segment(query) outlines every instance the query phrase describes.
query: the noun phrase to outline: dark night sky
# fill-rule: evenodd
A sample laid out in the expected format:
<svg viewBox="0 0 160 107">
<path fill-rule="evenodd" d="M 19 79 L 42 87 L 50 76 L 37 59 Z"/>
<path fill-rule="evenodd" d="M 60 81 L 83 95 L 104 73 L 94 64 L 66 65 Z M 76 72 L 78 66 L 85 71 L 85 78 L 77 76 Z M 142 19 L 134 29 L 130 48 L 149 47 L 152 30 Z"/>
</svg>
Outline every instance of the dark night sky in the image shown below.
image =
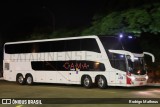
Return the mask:
<svg viewBox="0 0 160 107">
<path fill-rule="evenodd" d="M 20 37 L 20 39 L 25 40 L 25 38 L 24 37 L 34 32 L 40 32 L 38 33 L 52 31 L 55 29 L 61 29 L 68 28 L 66 29 L 78 28 L 86 26 L 90 24 L 93 16 L 96 13 L 106 12 L 105 11 L 111 12 L 115 10 L 125 9 L 128 7 L 134 7 L 142 4 L 147 2 L 160 1 L 158 0 L 1 0 L 0 3 L 0 39 L 2 39 L 6 41 L 17 41 Z"/>
<path fill-rule="evenodd" d="M 10 41 L 14 41 L 25 40 L 26 37 L 31 34 L 35 32 L 41 33 L 42 32 L 50 32 L 56 29 L 70 29 L 82 27 L 90 24 L 91 20 L 93 16 L 96 12 L 100 11 L 101 8 L 104 7 L 106 1 L 104 0 L 94 0 L 96 1 L 90 0 L 0 0 L 0 60 L 2 55 L 3 45 L 4 43 Z"/>
<path fill-rule="evenodd" d="M 31 34 L 35 28 L 38 28 L 47 32 L 47 27 L 49 27 L 53 29 L 68 28 L 74 28 L 83 26 L 89 24 L 95 12 L 99 10 L 104 5 L 104 1 L 98 2 L 100 1 L 82 0 L 9 0 L 11 1 L 6 1 L 4 2 L 0 1 L 0 14 L 1 12 L 0 19 L 0 34 L 1 38 L 9 40 L 13 40 L 16 37 Z"/>
<path fill-rule="evenodd" d="M 113 11 L 117 11 L 129 8 L 133 8 L 137 6 L 139 6 L 145 3 L 151 3 L 159 1 L 160 0 L 0 0 L 0 59 L 2 59 L 2 56 L 3 44 L 8 41 L 14 41 L 25 40 L 26 36 L 36 32 L 40 33 L 43 32 L 50 32 L 56 29 L 68 29 L 79 28 L 90 25 L 92 21 L 92 17 L 97 13 L 99 14 L 101 13 L 106 14 Z"/>
</svg>

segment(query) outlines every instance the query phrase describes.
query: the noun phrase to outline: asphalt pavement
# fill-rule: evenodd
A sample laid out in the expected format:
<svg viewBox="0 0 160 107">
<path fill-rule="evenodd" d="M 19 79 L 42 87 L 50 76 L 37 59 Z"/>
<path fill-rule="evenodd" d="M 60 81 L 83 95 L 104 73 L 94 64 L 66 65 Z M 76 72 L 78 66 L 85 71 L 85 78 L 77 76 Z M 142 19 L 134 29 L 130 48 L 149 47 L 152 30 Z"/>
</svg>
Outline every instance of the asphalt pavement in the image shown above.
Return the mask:
<svg viewBox="0 0 160 107">
<path fill-rule="evenodd" d="M 135 87 L 129 88 L 125 87 L 109 87 L 106 89 L 101 89 L 94 87 L 90 89 L 87 89 L 81 86 L 77 85 L 73 85 L 55 84 L 47 84 L 43 83 L 39 84 L 34 84 L 33 86 L 23 85 L 19 85 L 15 82 L 11 82 L 3 80 L 3 78 L 1 78 L 0 85 L 0 98 L 58 98 L 56 99 L 61 98 L 86 98 L 88 99 L 93 98 L 113 98 L 121 100 L 124 98 L 128 98 L 130 99 L 135 98 L 139 99 L 140 98 L 160 98 L 160 88 L 159 86 L 155 86 Z M 125 107 L 136 107 L 140 105 L 141 104 L 114 104 L 116 105 L 110 104 L 57 104 L 51 105 L 47 104 L 49 105 L 41 105 L 41 107 L 87 107 L 118 107 L 116 106 Z M 0 107 L 37 107 L 40 105 L 0 105 Z M 147 104 L 149 105 L 143 104 L 142 103 L 140 107 L 150 107 L 154 105 L 152 104 Z M 159 105 L 155 104 L 154 107 L 159 107 Z"/>
</svg>

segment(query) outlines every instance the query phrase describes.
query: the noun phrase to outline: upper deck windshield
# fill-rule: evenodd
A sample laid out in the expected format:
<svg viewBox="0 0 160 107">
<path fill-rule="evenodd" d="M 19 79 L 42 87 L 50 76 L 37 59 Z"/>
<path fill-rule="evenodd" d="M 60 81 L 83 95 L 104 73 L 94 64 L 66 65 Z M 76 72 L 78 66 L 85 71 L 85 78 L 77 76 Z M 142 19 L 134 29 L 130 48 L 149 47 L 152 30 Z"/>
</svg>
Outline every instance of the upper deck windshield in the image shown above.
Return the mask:
<svg viewBox="0 0 160 107">
<path fill-rule="evenodd" d="M 136 54 L 140 53 L 144 53 L 143 52 L 140 46 L 138 38 L 134 36 L 125 36 L 121 37 L 111 36 L 102 36 L 104 37 L 99 37 L 106 51 L 110 49 L 117 50 L 124 50 L 128 51 L 132 53 L 138 53 Z"/>
<path fill-rule="evenodd" d="M 120 40 L 124 49 L 125 50 L 126 50 L 133 53 L 143 53 L 143 52 L 140 46 L 139 39 L 137 37 L 131 36 L 125 36 L 122 38 L 120 38 Z"/>
<path fill-rule="evenodd" d="M 145 58 L 141 57 L 135 58 L 134 62 L 132 62 L 130 58 L 127 57 L 128 65 L 128 70 L 131 74 L 142 75 L 146 74 L 145 64 L 144 59 Z"/>
</svg>

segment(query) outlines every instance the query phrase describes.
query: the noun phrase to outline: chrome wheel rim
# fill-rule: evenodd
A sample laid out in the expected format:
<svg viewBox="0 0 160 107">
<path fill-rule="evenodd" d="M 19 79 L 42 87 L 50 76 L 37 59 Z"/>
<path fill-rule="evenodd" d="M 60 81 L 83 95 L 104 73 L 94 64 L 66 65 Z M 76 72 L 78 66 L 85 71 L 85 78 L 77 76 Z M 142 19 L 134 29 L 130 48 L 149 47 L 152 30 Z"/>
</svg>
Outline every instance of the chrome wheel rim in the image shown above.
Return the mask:
<svg viewBox="0 0 160 107">
<path fill-rule="evenodd" d="M 85 86 L 89 86 L 89 84 L 90 82 L 88 77 L 87 76 L 84 80 L 84 84 Z"/>
<path fill-rule="evenodd" d="M 32 78 L 30 77 L 27 78 L 27 83 L 30 84 L 32 83 Z"/>
<path fill-rule="evenodd" d="M 23 76 L 19 76 L 18 81 L 19 83 L 23 83 L 23 79 L 24 81 Z"/>
<path fill-rule="evenodd" d="M 104 80 L 100 77 L 98 81 L 98 85 L 99 87 L 103 87 L 104 83 Z"/>
</svg>

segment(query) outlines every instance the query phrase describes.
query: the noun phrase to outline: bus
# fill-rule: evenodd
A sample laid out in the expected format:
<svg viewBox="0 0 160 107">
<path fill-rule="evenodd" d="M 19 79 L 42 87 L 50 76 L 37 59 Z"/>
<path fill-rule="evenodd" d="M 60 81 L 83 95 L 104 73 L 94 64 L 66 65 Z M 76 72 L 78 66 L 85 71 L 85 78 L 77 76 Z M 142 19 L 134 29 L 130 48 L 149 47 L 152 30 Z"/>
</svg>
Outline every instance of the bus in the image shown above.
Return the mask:
<svg viewBox="0 0 160 107">
<path fill-rule="evenodd" d="M 145 65 L 144 55 L 150 55 L 153 63 L 155 60 L 154 55 L 148 52 L 143 52 L 139 45 L 137 37 L 133 36 L 122 36 L 124 35 L 116 36 L 102 36 L 92 35 L 90 36 L 73 37 L 63 38 L 50 39 L 38 40 L 25 41 L 15 42 L 9 42 L 4 44 L 4 54 L 3 67 L 4 73 L 3 75 L 5 80 L 10 81 L 15 81 L 19 84 L 23 85 L 24 84 L 32 85 L 34 83 L 47 83 L 70 84 L 77 84 L 82 85 L 87 88 L 91 88 L 94 84 L 100 88 L 105 88 L 109 86 L 122 86 L 126 87 L 141 86 L 146 85 L 148 77 Z"/>
</svg>

